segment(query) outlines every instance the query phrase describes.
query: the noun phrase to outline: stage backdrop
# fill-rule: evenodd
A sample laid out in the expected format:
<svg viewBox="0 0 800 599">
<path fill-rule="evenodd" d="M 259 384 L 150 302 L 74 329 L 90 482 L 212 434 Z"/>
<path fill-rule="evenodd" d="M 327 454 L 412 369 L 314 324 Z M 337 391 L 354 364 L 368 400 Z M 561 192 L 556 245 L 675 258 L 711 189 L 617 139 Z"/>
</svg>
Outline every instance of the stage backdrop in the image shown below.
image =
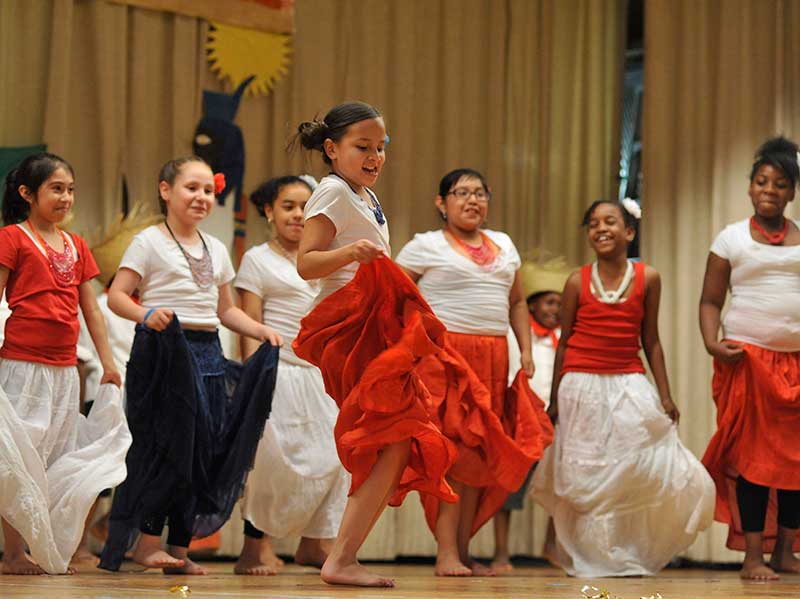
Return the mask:
<svg viewBox="0 0 800 599">
<path fill-rule="evenodd" d="M 538 246 L 578 264 L 588 256 L 579 221 L 585 206 L 599 197 L 615 197 L 619 155 L 618 131 L 624 32 L 624 0 L 411 0 L 407 1 L 297 0 L 291 71 L 267 97 L 244 98 L 237 119 L 244 133 L 247 154 L 245 188 L 249 191 L 267 177 L 309 170 L 317 176 L 325 172 L 318 158 L 308 164 L 300 154 L 286 156 L 286 140 L 300 121 L 320 116 L 335 103 L 354 98 L 372 103 L 384 112 L 391 140 L 386 168 L 376 189 L 389 217 L 395 254 L 413 234 L 439 225 L 432 205 L 439 178 L 450 169 L 469 166 L 485 172 L 495 193 L 488 226 L 511 233 L 522 254 Z M 40 143 L 71 161 L 77 172 L 75 231 L 86 234 L 111 222 L 120 209 L 122 176 L 126 177 L 132 199 L 147 199 L 156 208 L 157 171 L 166 159 L 189 152 L 203 89 L 222 89 L 206 65 L 204 45 L 208 25 L 201 20 L 92 0 L 5 0 L 0 3 L 0 147 Z M 401 510 L 388 510 L 362 556 L 388 558 L 401 554 L 433 554 L 434 545 L 413 495 Z M 530 507 L 514 521 L 512 551 L 538 556 L 544 531 Z M 217 213 L 209 230 L 228 242 L 233 229 L 229 205 Z M 251 217 L 248 240 L 254 244 L 266 239 L 265 224 Z M 481 531 L 476 547 L 480 556 L 492 554 L 491 527 Z M 239 521 L 228 527 L 228 551 L 237 551 Z M 287 551 L 291 541 L 278 545 Z"/>
<path fill-rule="evenodd" d="M 643 257 L 661 271 L 663 282 L 661 329 L 674 396 L 682 412 L 681 436 L 693 451 L 701 456 L 715 428 L 716 411 L 710 393 L 712 364 L 703 347 L 698 325 L 698 306 L 707 254 L 713 238 L 725 225 L 753 214 L 747 191 L 754 152 L 765 139 L 781 132 L 797 141 L 800 135 L 800 4 L 794 0 L 651 0 L 646 4 L 644 132 L 643 145 L 644 186 Z M 716 524 L 711 532 L 700 536 L 689 555 L 698 560 L 741 560 L 742 555 L 723 548 L 727 530 Z"/>
</svg>

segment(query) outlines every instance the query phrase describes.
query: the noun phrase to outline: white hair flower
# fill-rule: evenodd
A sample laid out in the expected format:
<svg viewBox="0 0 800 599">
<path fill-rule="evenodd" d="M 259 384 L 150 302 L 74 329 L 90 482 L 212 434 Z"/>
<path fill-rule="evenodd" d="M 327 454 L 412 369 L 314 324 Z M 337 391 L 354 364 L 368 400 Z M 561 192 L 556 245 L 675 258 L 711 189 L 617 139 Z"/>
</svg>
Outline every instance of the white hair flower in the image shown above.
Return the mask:
<svg viewBox="0 0 800 599">
<path fill-rule="evenodd" d="M 622 205 L 627 212 L 633 216 L 636 220 L 640 220 L 642 216 L 642 212 L 640 204 L 636 201 L 630 198 L 624 198 L 621 202 Z"/>
<path fill-rule="evenodd" d="M 309 185 L 312 190 L 315 190 L 318 185 L 317 181 L 312 175 L 304 174 L 297 177 Z"/>
</svg>

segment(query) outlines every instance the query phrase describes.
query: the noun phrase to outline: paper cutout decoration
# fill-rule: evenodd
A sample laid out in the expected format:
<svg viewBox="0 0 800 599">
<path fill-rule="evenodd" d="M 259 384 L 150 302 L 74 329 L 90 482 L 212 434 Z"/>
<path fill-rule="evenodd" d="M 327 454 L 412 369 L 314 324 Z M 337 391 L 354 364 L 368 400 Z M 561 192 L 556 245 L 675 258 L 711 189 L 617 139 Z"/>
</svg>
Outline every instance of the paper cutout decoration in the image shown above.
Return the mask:
<svg viewBox="0 0 800 599">
<path fill-rule="evenodd" d="M 225 177 L 226 187 L 217 197 L 217 201 L 223 206 L 227 196 L 234 191 L 234 212 L 240 209 L 245 163 L 245 152 L 243 136 L 241 131 L 234 121 L 243 93 L 254 77 L 250 77 L 242 82 L 233 94 L 208 91 L 203 91 L 203 117 L 197 125 L 193 142 L 193 152 L 208 162 L 215 173 L 223 173 Z"/>
<path fill-rule="evenodd" d="M 212 21 L 213 28 L 209 32 L 206 48 L 211 69 L 220 80 L 229 79 L 232 85 L 236 86 L 253 74 L 256 78 L 246 91 L 250 96 L 267 94 L 274 84 L 288 73 L 291 51 L 290 45 L 291 35 L 272 33 L 243 28 Z"/>
</svg>

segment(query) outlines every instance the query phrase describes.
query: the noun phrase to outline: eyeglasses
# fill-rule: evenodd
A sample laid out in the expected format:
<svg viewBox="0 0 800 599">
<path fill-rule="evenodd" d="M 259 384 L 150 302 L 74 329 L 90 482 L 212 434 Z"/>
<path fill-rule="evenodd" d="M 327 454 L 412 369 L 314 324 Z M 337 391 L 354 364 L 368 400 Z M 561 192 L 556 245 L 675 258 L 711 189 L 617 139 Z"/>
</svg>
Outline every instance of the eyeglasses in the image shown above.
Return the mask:
<svg viewBox="0 0 800 599">
<path fill-rule="evenodd" d="M 471 191 L 465 188 L 459 188 L 449 191 L 447 195 L 454 195 L 459 200 L 464 201 L 468 200 L 473 194 L 477 202 L 482 203 L 487 203 L 491 198 L 491 193 L 490 193 L 483 189 L 479 189 L 474 191 Z"/>
</svg>

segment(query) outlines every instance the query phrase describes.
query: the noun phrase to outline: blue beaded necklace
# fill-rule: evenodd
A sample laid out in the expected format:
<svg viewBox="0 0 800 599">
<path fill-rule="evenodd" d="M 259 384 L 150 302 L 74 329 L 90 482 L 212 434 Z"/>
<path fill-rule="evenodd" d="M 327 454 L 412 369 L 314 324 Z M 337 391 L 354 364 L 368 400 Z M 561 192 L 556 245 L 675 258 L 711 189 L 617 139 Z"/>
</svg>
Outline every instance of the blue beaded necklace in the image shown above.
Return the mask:
<svg viewBox="0 0 800 599">
<path fill-rule="evenodd" d="M 367 206 L 374 216 L 376 221 L 379 225 L 384 225 L 386 222 L 385 216 L 380 203 L 375 195 L 372 191 L 365 187 L 364 189 L 367 191 L 375 206 L 374 208 L 366 202 Z M 335 176 L 347 184 L 353 193 L 360 196 L 352 187 L 348 181 L 339 175 L 331 171 L 330 175 Z"/>
</svg>

